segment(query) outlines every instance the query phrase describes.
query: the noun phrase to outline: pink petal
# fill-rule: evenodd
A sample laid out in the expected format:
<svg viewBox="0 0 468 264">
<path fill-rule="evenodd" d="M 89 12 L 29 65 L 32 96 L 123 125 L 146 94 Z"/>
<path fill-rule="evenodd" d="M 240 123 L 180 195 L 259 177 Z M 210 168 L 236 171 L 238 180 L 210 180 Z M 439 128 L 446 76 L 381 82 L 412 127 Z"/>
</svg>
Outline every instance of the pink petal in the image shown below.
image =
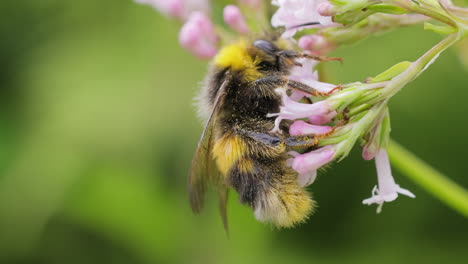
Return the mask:
<svg viewBox="0 0 468 264">
<path fill-rule="evenodd" d="M 328 123 L 330 123 L 337 114 L 337 112 L 335 111 L 333 111 L 329 113 L 324 115 L 320 114 L 313 114 L 308 117 L 308 120 L 311 124 L 320 125 Z"/>
<path fill-rule="evenodd" d="M 240 10 L 237 6 L 233 5 L 229 5 L 224 8 L 223 14 L 224 16 L 224 21 L 232 28 L 238 32 L 242 34 L 248 33 L 249 29 L 245 20 Z"/>
<path fill-rule="evenodd" d="M 317 169 L 333 160 L 335 153 L 334 148 L 330 145 L 326 146 L 310 152 L 296 156 L 293 160 L 292 164 L 292 168 L 300 174 L 306 174 L 312 172 Z"/>
<path fill-rule="evenodd" d="M 297 121 L 296 121 L 290 126 L 289 131 L 290 135 L 295 136 L 311 134 L 316 135 L 320 135 L 328 133 L 332 130 L 332 127 L 328 126 L 322 126 L 312 125 L 305 122 L 301 120 Z"/>
</svg>

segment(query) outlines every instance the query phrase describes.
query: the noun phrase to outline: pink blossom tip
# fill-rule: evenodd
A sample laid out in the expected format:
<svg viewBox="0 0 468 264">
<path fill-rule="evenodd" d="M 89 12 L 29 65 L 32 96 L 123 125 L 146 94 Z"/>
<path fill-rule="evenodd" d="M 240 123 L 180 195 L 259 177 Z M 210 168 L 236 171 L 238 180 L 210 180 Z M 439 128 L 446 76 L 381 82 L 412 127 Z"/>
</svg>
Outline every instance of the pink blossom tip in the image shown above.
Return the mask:
<svg viewBox="0 0 468 264">
<path fill-rule="evenodd" d="M 323 2 L 317 5 L 317 11 L 320 15 L 325 16 L 332 16 L 336 15 L 336 12 L 334 7 L 330 2 L 326 1 L 327 2 Z"/>
<path fill-rule="evenodd" d="M 311 134 L 316 135 L 320 135 L 328 133 L 332 131 L 332 127 L 328 126 L 324 126 L 312 125 L 305 122 L 301 120 L 297 121 L 296 121 L 290 126 L 289 131 L 290 135 L 295 136 L 306 135 Z"/>
<path fill-rule="evenodd" d="M 337 112 L 335 111 L 333 111 L 327 114 L 318 114 L 312 115 L 308 117 L 308 121 L 312 124 L 319 125 L 330 123 L 337 114 Z"/>
<path fill-rule="evenodd" d="M 305 35 L 300 38 L 298 42 L 298 46 L 302 49 L 304 50 L 315 51 L 322 50 L 330 47 L 330 45 L 327 40 L 323 36 L 319 35 Z"/>
<path fill-rule="evenodd" d="M 369 143 L 365 145 L 363 149 L 362 156 L 364 160 L 370 160 L 374 159 L 378 152 L 379 151 L 377 146 L 378 145 Z"/>
<path fill-rule="evenodd" d="M 240 3 L 254 9 L 256 9 L 260 8 L 263 0 L 239 0 Z"/>
<path fill-rule="evenodd" d="M 175 17 L 181 20 L 186 20 L 192 12 L 198 11 L 208 13 L 210 9 L 210 4 L 208 0 L 134 0 L 135 2 L 152 6 L 152 7 L 165 15 L 172 17 Z"/>
<path fill-rule="evenodd" d="M 216 54 L 217 50 L 216 46 L 218 41 L 218 37 L 215 31 L 214 26 L 208 16 L 201 12 L 193 12 L 190 16 L 186 22 L 182 27 L 179 33 L 179 41 L 180 45 L 189 51 L 196 56 L 202 59 L 210 59 Z"/>
<path fill-rule="evenodd" d="M 313 27 L 318 28 L 329 26 L 334 24 L 332 20 L 329 16 L 324 16 L 319 13 L 317 9 L 318 5 L 323 2 L 327 2 L 327 0 L 273 0 L 272 4 L 279 7 L 270 20 L 273 27 L 284 27 L 290 30 L 286 30 L 282 37 L 287 38 L 291 37 L 295 34 L 297 30 L 301 30 L 305 28 L 309 28 Z M 297 28 L 298 25 L 306 24 L 311 22 L 318 22 L 320 24 Z"/>
<path fill-rule="evenodd" d="M 307 153 L 298 155 L 294 157 L 291 163 L 291 167 L 301 175 L 309 174 L 309 175 L 324 165 L 332 161 L 335 154 L 335 150 L 333 146 L 329 145 Z"/>
<path fill-rule="evenodd" d="M 225 23 L 227 24 L 232 28 L 239 33 L 244 34 L 248 33 L 249 29 L 240 9 L 237 6 L 233 5 L 229 5 L 224 8 L 223 14 Z"/>
</svg>

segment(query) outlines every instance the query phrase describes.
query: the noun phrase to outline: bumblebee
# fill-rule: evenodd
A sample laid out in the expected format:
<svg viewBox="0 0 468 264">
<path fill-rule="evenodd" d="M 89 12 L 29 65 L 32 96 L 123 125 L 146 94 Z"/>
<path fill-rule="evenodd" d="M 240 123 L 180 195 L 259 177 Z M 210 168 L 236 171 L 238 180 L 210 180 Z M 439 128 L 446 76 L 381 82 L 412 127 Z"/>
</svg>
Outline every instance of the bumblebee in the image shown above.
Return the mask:
<svg viewBox="0 0 468 264">
<path fill-rule="evenodd" d="M 200 113 L 206 117 L 206 123 L 193 158 L 189 178 L 189 197 L 192 210 L 197 214 L 203 207 L 203 199 L 208 185 L 214 186 L 218 191 L 220 210 L 224 225 L 227 230 L 227 221 L 226 206 L 229 188 L 233 188 L 238 194 L 240 202 L 249 206 L 253 209 L 255 216 L 259 221 L 271 223 L 278 227 L 291 227 L 306 220 L 313 210 L 315 203 L 308 192 L 297 183 L 297 173 L 287 165 L 288 151 L 292 149 L 313 147 L 318 141 L 312 136 L 293 137 L 288 135 L 288 124 L 282 124 L 279 132 L 273 133 L 274 117 L 267 117 L 267 113 L 278 113 L 281 102 L 280 96 L 273 90 L 283 87 L 299 90 L 312 95 L 321 95 L 315 89 L 298 82 L 287 79 L 292 67 L 302 66 L 297 60 L 301 58 L 320 60 L 334 60 L 297 52 L 287 48 L 287 44 L 276 38 L 263 38 L 251 40 L 242 40 L 222 48 L 213 60 L 199 98 Z"/>
</svg>

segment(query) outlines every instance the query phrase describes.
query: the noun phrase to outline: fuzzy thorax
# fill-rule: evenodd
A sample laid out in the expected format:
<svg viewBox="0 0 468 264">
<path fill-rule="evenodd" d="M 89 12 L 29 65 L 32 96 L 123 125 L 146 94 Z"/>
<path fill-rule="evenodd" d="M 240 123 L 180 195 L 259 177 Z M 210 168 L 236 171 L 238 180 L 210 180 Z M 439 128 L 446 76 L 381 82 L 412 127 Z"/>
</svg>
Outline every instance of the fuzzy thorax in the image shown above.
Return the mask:
<svg viewBox="0 0 468 264">
<path fill-rule="evenodd" d="M 247 41 L 243 40 L 238 42 L 227 46 L 220 50 L 214 59 L 214 63 L 216 67 L 223 68 L 230 68 L 234 72 L 240 72 L 243 78 L 247 81 L 252 81 L 262 77 L 264 75 L 258 71 L 257 66 L 260 61 L 258 57 L 255 57 L 250 54 L 249 51 L 250 46 Z"/>
</svg>

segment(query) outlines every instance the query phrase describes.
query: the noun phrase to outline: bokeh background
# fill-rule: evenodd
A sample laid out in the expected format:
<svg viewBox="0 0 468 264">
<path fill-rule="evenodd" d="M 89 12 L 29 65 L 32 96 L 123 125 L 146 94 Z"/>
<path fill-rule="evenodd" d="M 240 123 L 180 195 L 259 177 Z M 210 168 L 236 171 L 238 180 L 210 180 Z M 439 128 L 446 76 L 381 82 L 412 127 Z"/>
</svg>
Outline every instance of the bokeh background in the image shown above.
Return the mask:
<svg viewBox="0 0 468 264">
<path fill-rule="evenodd" d="M 202 215 L 193 216 L 187 204 L 186 179 L 192 154 L 202 129 L 192 102 L 206 71 L 206 62 L 198 61 L 177 45 L 178 24 L 165 18 L 147 6 L 140 6 L 129 0 L 90 0 L 72 1 L 50 0 L 21 0 L 0 2 L 0 263 L 41 263 L 48 264 L 71 263 L 409 263 L 468 263 L 468 220 L 444 205 L 397 171 L 395 176 L 400 185 L 413 191 L 418 197 L 414 200 L 404 197 L 385 205 L 382 213 L 377 215 L 374 208 L 361 205 L 362 199 L 369 197 L 376 180 L 374 164 L 362 160 L 357 149 L 347 159 L 324 172 L 310 188 L 319 204 L 317 212 L 307 223 L 291 230 L 278 230 L 255 221 L 250 210 L 238 204 L 233 193 L 228 206 L 231 231 L 229 240 L 224 233 L 213 195 Z M 391 103 L 393 138 L 462 185 L 468 188 L 468 125 L 467 120 L 468 72 L 455 48 L 444 53 L 426 72 L 394 98 Z M 329 80 L 340 83 L 365 79 L 402 60 L 414 60 L 442 38 L 417 26 L 370 38 L 352 46 L 342 48 L 332 55 L 344 57 L 344 63 L 326 64 Z M 466 42 L 460 49 L 468 49 Z"/>
</svg>

